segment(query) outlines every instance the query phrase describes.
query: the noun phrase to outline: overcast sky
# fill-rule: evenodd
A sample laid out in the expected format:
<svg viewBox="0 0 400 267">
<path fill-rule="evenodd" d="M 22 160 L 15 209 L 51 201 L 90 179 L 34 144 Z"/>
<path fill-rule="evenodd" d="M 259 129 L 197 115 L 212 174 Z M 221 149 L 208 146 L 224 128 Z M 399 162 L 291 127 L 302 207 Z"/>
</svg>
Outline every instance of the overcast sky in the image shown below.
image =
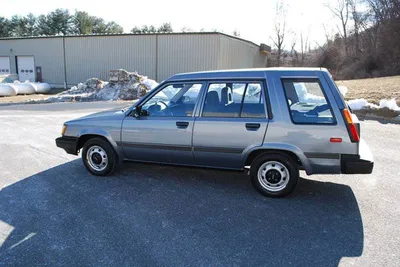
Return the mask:
<svg viewBox="0 0 400 267">
<path fill-rule="evenodd" d="M 113 20 L 122 26 L 125 32 L 129 32 L 135 25 L 140 26 L 146 24 L 159 25 L 164 22 L 171 22 L 174 31 L 180 31 L 184 26 L 197 31 L 201 29 L 210 30 L 216 29 L 232 35 L 233 30 L 239 31 L 242 38 L 258 43 L 262 42 L 272 45 L 270 38 L 275 20 L 275 11 L 276 1 L 284 1 L 288 6 L 287 23 L 288 29 L 298 33 L 302 31 L 310 36 L 309 37 L 315 47 L 315 41 L 322 44 L 325 39 L 323 24 L 330 31 L 336 28 L 336 22 L 324 4 L 330 2 L 334 4 L 337 0 L 247 0 L 237 1 L 215 0 L 189 1 L 179 0 L 152 0 L 138 1 L 132 0 L 128 1 L 120 0 L 115 1 L 67 0 L 28 0 L 2 0 L 0 11 L 0 16 L 10 17 L 15 14 L 24 15 L 31 13 L 38 15 L 47 13 L 57 8 L 67 8 L 73 13 L 75 9 L 88 12 L 92 15 L 101 17 L 108 21 Z M 290 45 L 289 38 L 286 46 L 287 50 Z"/>
</svg>

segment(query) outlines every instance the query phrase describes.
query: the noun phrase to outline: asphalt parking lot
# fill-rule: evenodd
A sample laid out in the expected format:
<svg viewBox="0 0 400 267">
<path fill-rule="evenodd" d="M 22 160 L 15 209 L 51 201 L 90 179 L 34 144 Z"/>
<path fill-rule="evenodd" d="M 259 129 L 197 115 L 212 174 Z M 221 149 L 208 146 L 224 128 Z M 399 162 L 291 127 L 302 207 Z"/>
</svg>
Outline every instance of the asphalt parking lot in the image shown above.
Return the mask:
<svg viewBox="0 0 400 267">
<path fill-rule="evenodd" d="M 89 174 L 78 157 L 69 155 L 55 146 L 54 139 L 59 136 L 64 121 L 104 109 L 126 105 L 111 103 L 61 103 L 55 104 L 0 106 L 0 266 L 196 266 L 200 265 L 281 266 L 400 266 L 400 125 L 386 124 L 375 121 L 363 121 L 362 136 L 370 146 L 375 158 L 374 174 L 368 175 L 303 176 L 295 193 L 284 199 L 264 198 L 253 189 L 247 176 L 242 173 L 133 163 L 123 165 L 113 177 L 98 178 Z"/>
</svg>

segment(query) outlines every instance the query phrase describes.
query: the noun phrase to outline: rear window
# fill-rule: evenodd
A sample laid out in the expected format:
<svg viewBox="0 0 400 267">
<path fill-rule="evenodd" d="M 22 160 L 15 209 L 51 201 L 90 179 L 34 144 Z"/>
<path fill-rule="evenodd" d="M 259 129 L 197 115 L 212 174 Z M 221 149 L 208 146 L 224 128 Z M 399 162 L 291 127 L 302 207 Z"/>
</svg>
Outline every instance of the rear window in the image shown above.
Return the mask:
<svg viewBox="0 0 400 267">
<path fill-rule="evenodd" d="M 300 124 L 335 124 L 336 122 L 329 103 L 326 98 L 318 79 L 283 79 L 282 81 L 285 93 L 287 103 L 293 123 Z"/>
</svg>

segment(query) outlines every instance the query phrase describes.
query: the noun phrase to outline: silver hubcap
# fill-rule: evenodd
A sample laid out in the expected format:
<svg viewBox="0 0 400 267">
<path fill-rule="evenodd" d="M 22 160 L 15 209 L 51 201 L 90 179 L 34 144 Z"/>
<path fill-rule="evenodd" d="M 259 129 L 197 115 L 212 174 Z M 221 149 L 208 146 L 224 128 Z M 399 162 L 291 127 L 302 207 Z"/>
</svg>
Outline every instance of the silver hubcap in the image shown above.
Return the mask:
<svg viewBox="0 0 400 267">
<path fill-rule="evenodd" d="M 262 187 L 269 191 L 273 191 L 274 192 L 279 191 L 285 188 L 289 182 L 290 176 L 288 169 L 281 163 L 276 161 L 268 161 L 261 165 L 258 171 L 258 180 Z"/>
<path fill-rule="evenodd" d="M 103 148 L 99 146 L 91 146 L 87 151 L 86 155 L 86 159 L 91 168 L 95 170 L 96 171 L 102 171 L 107 167 L 108 163 L 108 158 L 107 154 Z"/>
</svg>

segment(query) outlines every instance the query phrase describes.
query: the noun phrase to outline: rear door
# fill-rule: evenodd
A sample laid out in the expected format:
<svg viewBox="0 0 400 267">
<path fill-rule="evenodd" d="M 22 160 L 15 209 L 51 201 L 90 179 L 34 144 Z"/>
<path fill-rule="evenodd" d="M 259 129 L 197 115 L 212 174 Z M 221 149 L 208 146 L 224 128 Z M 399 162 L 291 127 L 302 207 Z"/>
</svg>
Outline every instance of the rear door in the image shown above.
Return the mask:
<svg viewBox="0 0 400 267">
<path fill-rule="evenodd" d="M 333 95 L 324 79 L 317 77 L 291 77 L 287 76 L 281 78 L 277 85 L 282 85 L 282 89 L 286 104 L 281 105 L 283 118 L 285 122 L 283 125 L 287 132 L 283 137 L 282 130 L 278 133 L 271 130 L 265 140 L 271 142 L 276 141 L 276 137 L 282 142 L 288 143 L 294 145 L 304 152 L 310 163 L 314 174 L 325 173 L 340 173 L 340 160 L 341 154 L 352 154 L 356 151 L 357 145 L 351 142 L 340 111 L 336 103 Z"/>
<path fill-rule="evenodd" d="M 193 135 L 193 144 L 195 163 L 203 166 L 239 169 L 243 168 L 243 159 L 245 151 L 252 147 L 261 146 L 268 124 L 268 119 L 266 111 L 264 87 L 261 81 L 215 81 L 207 83 L 207 89 L 203 97 L 203 105 L 199 112 L 199 117 L 196 118 Z"/>
</svg>

